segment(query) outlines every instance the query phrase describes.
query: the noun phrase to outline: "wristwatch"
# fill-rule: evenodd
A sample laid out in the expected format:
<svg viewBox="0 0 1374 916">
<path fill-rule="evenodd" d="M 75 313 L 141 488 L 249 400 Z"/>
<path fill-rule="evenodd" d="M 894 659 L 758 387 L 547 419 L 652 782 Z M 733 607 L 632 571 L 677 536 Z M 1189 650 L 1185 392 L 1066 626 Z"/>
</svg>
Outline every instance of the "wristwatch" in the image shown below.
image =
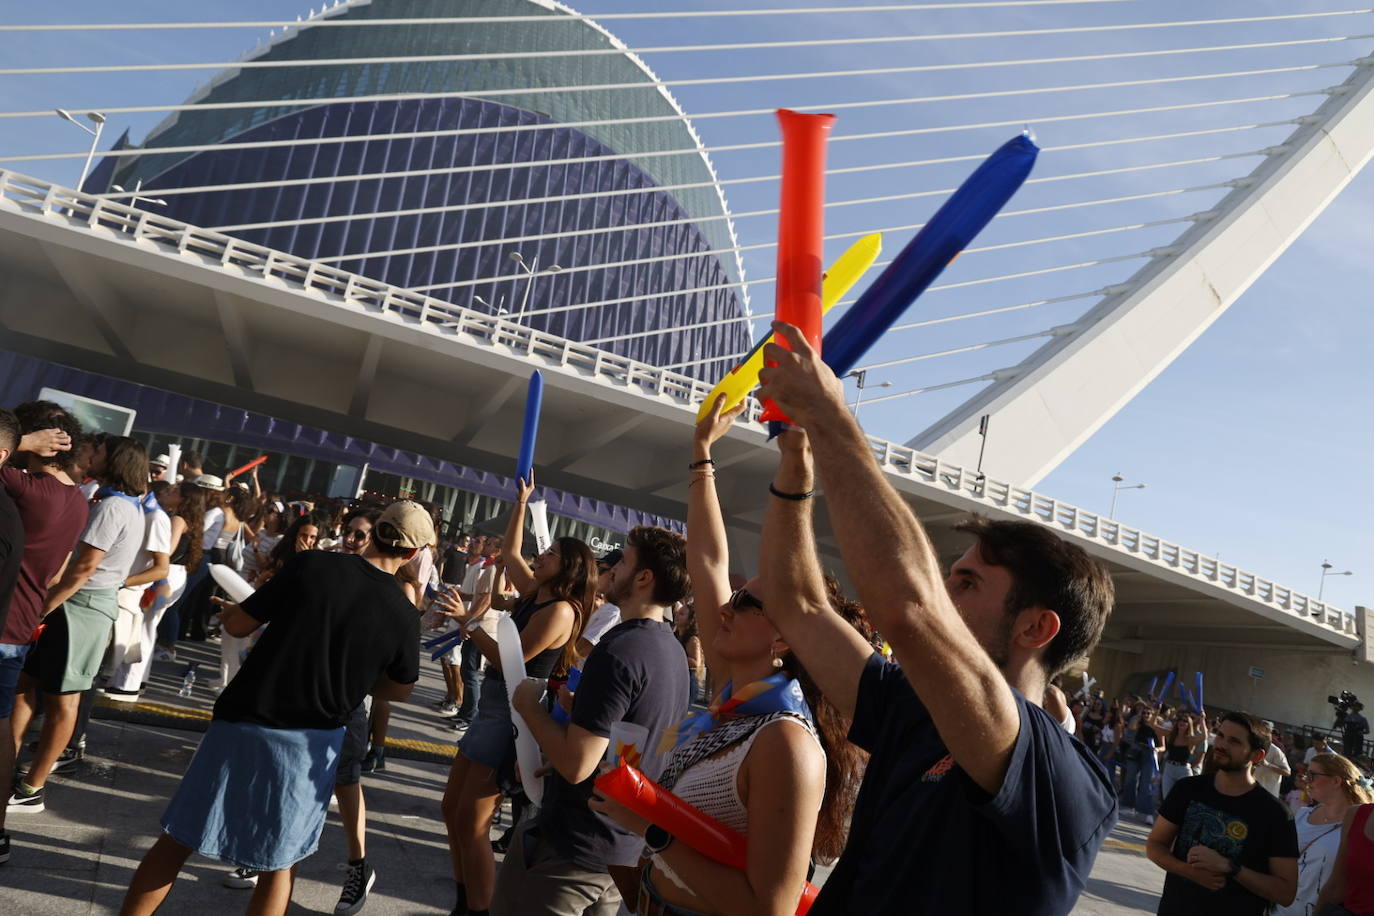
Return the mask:
<svg viewBox="0 0 1374 916">
<path fill-rule="evenodd" d="M 673 835 L 658 825 L 650 825 L 644 835 L 646 848 L 655 855 L 661 854 L 674 840 Z"/>
</svg>

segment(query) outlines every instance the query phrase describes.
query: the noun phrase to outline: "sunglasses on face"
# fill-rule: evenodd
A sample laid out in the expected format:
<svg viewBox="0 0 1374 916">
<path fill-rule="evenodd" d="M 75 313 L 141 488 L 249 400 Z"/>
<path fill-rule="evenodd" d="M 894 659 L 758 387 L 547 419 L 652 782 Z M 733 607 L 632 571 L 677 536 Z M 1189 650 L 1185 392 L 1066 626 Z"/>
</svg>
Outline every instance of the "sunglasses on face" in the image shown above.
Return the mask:
<svg viewBox="0 0 1374 916">
<path fill-rule="evenodd" d="M 747 610 L 761 613 L 765 610 L 762 602 L 745 588 L 741 587 L 731 594 L 728 602 L 731 609 L 737 612 Z"/>
<path fill-rule="evenodd" d="M 370 532 L 366 530 L 356 529 L 350 529 L 345 532 L 345 538 L 361 540 L 365 539 L 369 536 Z"/>
</svg>

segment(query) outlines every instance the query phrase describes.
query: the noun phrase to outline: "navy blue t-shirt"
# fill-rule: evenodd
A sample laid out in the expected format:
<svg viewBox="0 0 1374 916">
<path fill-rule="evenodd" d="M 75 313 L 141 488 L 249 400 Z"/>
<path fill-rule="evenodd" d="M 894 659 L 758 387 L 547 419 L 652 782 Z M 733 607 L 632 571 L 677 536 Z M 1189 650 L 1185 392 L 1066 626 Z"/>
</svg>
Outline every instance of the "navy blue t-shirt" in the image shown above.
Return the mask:
<svg viewBox="0 0 1374 916">
<path fill-rule="evenodd" d="M 655 752 L 664 731 L 680 722 L 689 709 L 689 680 L 685 652 L 666 622 L 633 618 L 620 623 L 603 636 L 584 663 L 570 716 L 571 723 L 597 736 L 609 738 L 612 727 L 622 721 L 647 727 L 649 735 L 639 769 L 650 779 L 658 779 L 665 760 Z M 636 865 L 644 840 L 586 805 L 593 791 L 594 776 L 574 786 L 555 770 L 546 777 L 543 801 L 536 824 L 563 857 L 586 869 L 600 869 L 608 865 Z"/>
<path fill-rule="evenodd" d="M 1117 817 L 1117 798 L 1104 768 L 1085 747 L 1048 714 L 1013 691 L 1020 716 L 1020 730 L 1003 784 L 996 796 L 989 796 L 952 760 L 928 712 L 898 666 L 873 655 L 860 679 L 850 740 L 872 754 L 855 806 L 848 844 L 811 911 L 812 915 L 883 913 L 977 916 L 1063 916 L 1071 911 L 1089 875 L 1098 850 Z"/>
</svg>

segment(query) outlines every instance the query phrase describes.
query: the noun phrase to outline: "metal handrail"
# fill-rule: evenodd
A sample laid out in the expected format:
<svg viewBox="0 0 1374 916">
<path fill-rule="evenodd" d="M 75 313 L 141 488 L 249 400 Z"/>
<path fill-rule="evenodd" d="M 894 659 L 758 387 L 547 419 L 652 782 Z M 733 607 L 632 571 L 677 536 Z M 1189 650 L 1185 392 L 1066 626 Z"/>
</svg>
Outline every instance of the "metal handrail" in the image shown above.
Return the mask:
<svg viewBox="0 0 1374 916">
<path fill-rule="evenodd" d="M 219 263 L 219 267 L 246 270 L 324 294 L 341 305 L 383 315 L 392 313 L 428 331 L 591 376 L 644 397 L 665 398 L 693 411 L 707 396 L 713 386 L 694 378 L 334 267 L 185 223 L 115 201 L 81 192 L 0 168 L 0 201 L 9 201 L 26 210 L 117 233 L 133 242 L 175 257 L 193 253 Z M 1353 617 L 1341 609 L 1235 566 L 1040 493 L 997 480 L 899 444 L 868 437 L 874 455 L 886 471 L 958 493 L 990 507 L 1008 511 L 1210 585 L 1225 589 L 1346 637 L 1356 635 Z M 756 421 L 762 407 L 752 397 L 745 415 Z"/>
</svg>

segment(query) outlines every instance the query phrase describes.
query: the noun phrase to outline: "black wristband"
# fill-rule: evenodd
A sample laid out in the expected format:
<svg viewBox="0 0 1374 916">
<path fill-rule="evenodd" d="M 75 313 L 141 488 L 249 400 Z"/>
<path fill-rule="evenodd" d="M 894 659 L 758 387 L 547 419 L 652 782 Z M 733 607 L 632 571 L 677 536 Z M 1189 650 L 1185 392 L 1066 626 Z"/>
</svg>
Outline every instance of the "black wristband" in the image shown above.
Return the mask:
<svg viewBox="0 0 1374 916">
<path fill-rule="evenodd" d="M 715 467 L 716 463 L 713 459 L 708 458 L 689 463 L 689 470 L 693 470 L 708 465 Z"/>
<path fill-rule="evenodd" d="M 650 825 L 644 835 L 646 849 L 655 855 L 660 854 L 673 842 L 674 838 L 668 831 L 657 825 Z"/>
<path fill-rule="evenodd" d="M 1231 867 L 1227 874 L 1227 878 L 1234 878 L 1238 875 L 1242 868 L 1242 866 L 1238 859 L 1233 859 L 1230 860 Z"/>
<path fill-rule="evenodd" d="M 774 496 L 783 499 L 793 501 L 803 501 L 812 498 L 815 493 L 814 489 L 801 493 L 788 493 L 780 491 L 770 483 L 769 486 L 769 492 Z"/>
</svg>

